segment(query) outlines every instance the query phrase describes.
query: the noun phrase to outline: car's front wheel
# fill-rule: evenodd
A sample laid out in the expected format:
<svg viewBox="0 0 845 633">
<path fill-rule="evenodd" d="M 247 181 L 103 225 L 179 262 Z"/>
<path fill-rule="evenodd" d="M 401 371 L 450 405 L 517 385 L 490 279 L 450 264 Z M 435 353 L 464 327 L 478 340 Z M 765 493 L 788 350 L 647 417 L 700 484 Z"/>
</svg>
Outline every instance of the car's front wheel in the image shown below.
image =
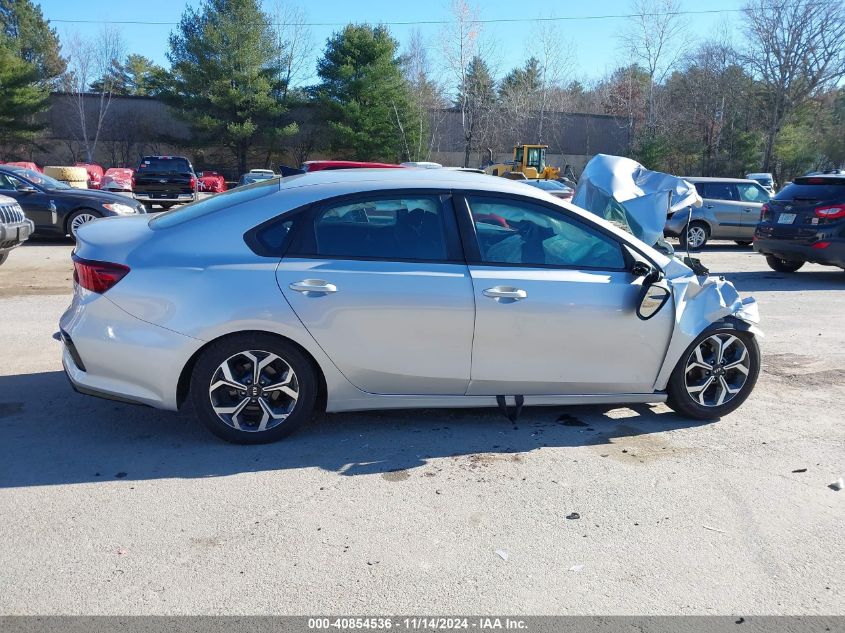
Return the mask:
<svg viewBox="0 0 845 633">
<path fill-rule="evenodd" d="M 90 209 L 82 209 L 74 212 L 67 218 L 67 228 L 66 232 L 75 240 L 77 231 L 85 224 L 98 218 L 103 217 L 100 214 Z"/>
<path fill-rule="evenodd" d="M 687 226 L 684 232 L 680 235 L 679 240 L 682 248 L 687 248 L 692 251 L 699 250 L 706 244 L 710 236 L 710 230 L 706 223 L 698 221 L 694 221 Z"/>
<path fill-rule="evenodd" d="M 694 419 L 714 419 L 732 412 L 742 404 L 751 392 L 759 376 L 761 357 L 758 343 L 752 333 L 735 329 L 729 323 L 720 328 L 707 331 L 698 337 L 683 354 L 669 379 L 667 404 L 678 413 Z"/>
<path fill-rule="evenodd" d="M 801 268 L 805 262 L 803 261 L 785 260 L 771 255 L 767 255 L 766 260 L 769 267 L 778 272 L 790 273 L 795 272 Z"/>
<path fill-rule="evenodd" d="M 203 351 L 195 364 L 191 378 L 190 395 L 197 416 L 210 431 L 222 439 L 235 443 L 254 444 L 276 441 L 289 434 L 312 417 L 315 406 L 317 393 L 317 380 L 311 363 L 295 346 L 284 340 L 268 334 L 255 333 L 232 336 L 213 343 Z"/>
</svg>

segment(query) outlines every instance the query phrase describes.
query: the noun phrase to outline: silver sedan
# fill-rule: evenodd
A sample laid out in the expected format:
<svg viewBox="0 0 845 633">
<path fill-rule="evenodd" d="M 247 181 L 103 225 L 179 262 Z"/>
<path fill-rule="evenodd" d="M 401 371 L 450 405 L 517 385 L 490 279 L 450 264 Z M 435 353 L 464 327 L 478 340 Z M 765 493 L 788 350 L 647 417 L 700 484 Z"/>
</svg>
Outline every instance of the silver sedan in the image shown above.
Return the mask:
<svg viewBox="0 0 845 633">
<path fill-rule="evenodd" d="M 400 408 L 499 406 L 513 415 L 513 405 L 556 405 L 666 402 L 680 414 L 701 420 L 729 414 L 749 396 L 760 370 L 754 299 L 741 300 L 729 281 L 697 276 L 679 260 L 667 257 L 610 224 L 540 190 L 500 178 L 443 170 L 347 170 L 319 172 L 260 182 L 158 215 L 97 220 L 79 229 L 75 254 L 75 291 L 72 304 L 60 320 L 65 370 L 76 389 L 83 393 L 176 410 L 190 400 L 200 420 L 216 435 L 233 442 L 256 443 L 279 439 L 310 419 L 319 408 L 335 411 Z"/>
</svg>

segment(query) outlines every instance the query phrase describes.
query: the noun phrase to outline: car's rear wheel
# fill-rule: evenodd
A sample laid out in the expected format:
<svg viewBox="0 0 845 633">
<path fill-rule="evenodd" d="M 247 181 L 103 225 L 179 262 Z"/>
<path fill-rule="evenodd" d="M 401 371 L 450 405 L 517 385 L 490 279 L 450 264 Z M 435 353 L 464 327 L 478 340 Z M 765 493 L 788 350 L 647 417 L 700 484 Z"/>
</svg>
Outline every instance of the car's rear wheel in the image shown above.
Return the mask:
<svg viewBox="0 0 845 633">
<path fill-rule="evenodd" d="M 682 248 L 687 248 L 692 251 L 702 249 L 709 239 L 710 235 L 710 231 L 709 227 L 706 223 L 698 221 L 693 221 L 680 236 L 679 239 Z"/>
<path fill-rule="evenodd" d="M 766 260 L 769 267 L 778 272 L 790 273 L 795 272 L 801 268 L 805 263 L 804 261 L 786 260 L 771 255 L 767 255 Z"/>
<path fill-rule="evenodd" d="M 81 226 L 102 216 L 94 210 L 88 209 L 81 209 L 72 213 L 68 218 L 66 224 L 66 231 L 75 241 L 76 237 L 76 233 Z"/>
<path fill-rule="evenodd" d="M 191 379 L 190 394 L 197 416 L 212 433 L 227 441 L 245 444 L 255 444 L 275 441 L 289 434 L 311 418 L 316 403 L 317 381 L 311 362 L 293 345 L 272 335 L 256 333 L 233 336 L 214 343 L 202 352 L 195 365 Z"/>
<path fill-rule="evenodd" d="M 668 405 L 678 413 L 694 419 L 714 419 L 732 412 L 744 402 L 756 383 L 760 369 L 760 355 L 759 346 L 753 334 L 735 329 L 729 323 L 716 329 L 709 330 L 698 337 L 684 353 L 674 370 L 668 385 Z"/>
</svg>

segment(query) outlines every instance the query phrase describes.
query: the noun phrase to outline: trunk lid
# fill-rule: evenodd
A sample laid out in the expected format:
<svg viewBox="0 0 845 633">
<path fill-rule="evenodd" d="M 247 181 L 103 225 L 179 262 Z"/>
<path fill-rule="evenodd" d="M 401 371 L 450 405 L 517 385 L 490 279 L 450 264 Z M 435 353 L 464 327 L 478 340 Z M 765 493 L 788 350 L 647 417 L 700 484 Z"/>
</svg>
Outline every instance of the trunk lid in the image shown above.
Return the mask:
<svg viewBox="0 0 845 633">
<path fill-rule="evenodd" d="M 132 252 L 154 234 L 148 223 L 151 216 L 143 215 L 133 216 L 111 217 L 95 220 L 85 224 L 77 231 L 74 253 L 82 259 L 125 264 Z"/>
</svg>

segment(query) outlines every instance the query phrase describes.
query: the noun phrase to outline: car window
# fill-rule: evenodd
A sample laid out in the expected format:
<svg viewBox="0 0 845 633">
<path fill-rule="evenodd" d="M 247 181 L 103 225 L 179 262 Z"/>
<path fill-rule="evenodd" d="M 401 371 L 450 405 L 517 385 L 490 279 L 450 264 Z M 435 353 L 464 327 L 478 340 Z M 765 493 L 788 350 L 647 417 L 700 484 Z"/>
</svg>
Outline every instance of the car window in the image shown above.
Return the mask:
<svg viewBox="0 0 845 633">
<path fill-rule="evenodd" d="M 178 157 L 171 158 L 153 157 L 145 157 L 139 164 L 138 170 L 144 172 L 167 173 L 188 173 L 192 171 L 190 164 L 186 159 Z"/>
<path fill-rule="evenodd" d="M 815 182 L 809 182 L 806 180 L 790 183 L 773 198 L 779 201 L 790 201 L 794 200 L 815 201 L 845 200 L 845 181 L 829 179 L 829 181 Z"/>
<path fill-rule="evenodd" d="M 737 199 L 736 191 L 734 187 L 733 183 L 717 182 L 705 182 L 703 183 L 696 183 L 696 188 L 702 198 L 720 200 L 733 201 Z"/>
<path fill-rule="evenodd" d="M 13 190 L 17 188 L 12 184 L 10 177 L 5 174 L 0 173 L 0 190 Z"/>
<path fill-rule="evenodd" d="M 585 224 L 549 209 L 531 203 L 495 197 L 482 197 L 470 196 L 468 200 L 475 224 L 481 258 L 484 263 L 495 264 L 549 265 L 554 266 L 608 269 L 623 269 L 625 265 L 621 247 L 616 241 L 589 227 Z"/>
<path fill-rule="evenodd" d="M 746 183 L 737 183 L 736 185 L 740 200 L 745 202 L 758 203 L 763 203 L 768 201 L 770 197 L 768 193 L 760 186 L 756 184 Z"/>
<path fill-rule="evenodd" d="M 406 259 L 430 261 L 443 261 L 448 259 L 441 205 L 437 197 L 411 197 L 407 198 L 381 198 L 357 201 L 353 203 L 329 206 L 318 213 L 314 224 L 315 254 L 321 257 L 352 257 L 366 259 Z"/>
</svg>

